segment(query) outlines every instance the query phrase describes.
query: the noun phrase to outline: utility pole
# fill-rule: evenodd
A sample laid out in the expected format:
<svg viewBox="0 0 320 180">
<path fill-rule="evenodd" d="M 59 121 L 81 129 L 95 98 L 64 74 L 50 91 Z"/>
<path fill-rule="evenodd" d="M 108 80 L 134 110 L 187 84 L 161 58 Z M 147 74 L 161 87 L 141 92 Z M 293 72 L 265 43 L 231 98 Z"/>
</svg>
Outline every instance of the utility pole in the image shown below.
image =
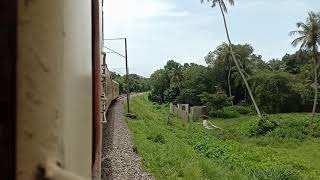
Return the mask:
<svg viewBox="0 0 320 180">
<path fill-rule="evenodd" d="M 127 95 L 127 110 L 129 114 L 130 112 L 130 102 L 129 104 L 130 98 L 130 93 L 129 72 L 128 62 L 127 45 L 127 38 L 115 38 L 111 39 L 105 39 L 103 40 L 109 41 L 120 40 L 124 40 L 125 44 L 125 55 L 123 55 L 120 53 L 109 48 L 105 46 L 102 46 L 112 52 L 109 53 L 113 53 L 118 55 L 124 58 L 125 58 L 126 68 L 126 79 L 127 87 L 126 91 Z"/>
<path fill-rule="evenodd" d="M 126 74 L 127 78 L 126 76 L 127 86 L 127 110 L 129 114 L 130 112 L 130 90 L 129 83 L 130 85 L 129 80 L 129 73 L 128 62 L 127 47 L 127 38 L 124 38 L 125 42 L 125 52 L 126 68 Z"/>
</svg>

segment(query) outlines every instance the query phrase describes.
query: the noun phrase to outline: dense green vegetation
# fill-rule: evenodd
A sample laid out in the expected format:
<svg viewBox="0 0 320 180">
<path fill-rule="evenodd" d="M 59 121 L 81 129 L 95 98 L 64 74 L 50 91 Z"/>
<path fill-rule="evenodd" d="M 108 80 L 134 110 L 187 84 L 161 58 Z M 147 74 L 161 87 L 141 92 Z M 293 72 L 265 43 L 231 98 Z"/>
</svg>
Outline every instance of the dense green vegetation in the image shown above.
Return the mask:
<svg viewBox="0 0 320 180">
<path fill-rule="evenodd" d="M 150 82 L 152 89 L 149 99 L 154 102 L 163 103 L 172 102 L 181 103 L 185 103 L 193 105 L 208 105 L 214 109 L 215 101 L 207 101 L 202 97 L 214 96 L 218 97 L 225 96 L 225 101 L 230 101 L 227 103 L 223 103 L 227 106 L 233 105 L 250 106 L 252 104 L 244 84 L 238 72 L 235 68 L 233 63 L 225 58 L 225 55 L 228 51 L 228 46 L 223 44 L 214 51 L 209 53 L 205 58 L 208 66 L 204 66 L 191 63 L 182 65 L 172 60 L 168 61 L 164 68 L 156 71 L 151 75 Z M 272 60 L 268 62 L 263 61 L 261 56 L 253 53 L 253 47 L 247 44 L 243 45 L 235 45 L 234 49 L 239 58 L 245 73 L 258 105 L 264 113 L 276 113 L 308 111 L 311 112 L 312 108 L 314 94 L 312 85 L 314 80 L 312 73 L 313 65 L 311 52 L 305 51 L 299 51 L 294 54 L 287 54 L 280 60 Z M 213 100 L 213 98 L 207 98 L 207 100 Z"/>
<path fill-rule="evenodd" d="M 205 56 L 206 66 L 199 65 L 191 63 L 182 64 L 178 63 L 173 60 L 169 60 L 163 69 L 159 69 L 152 74 L 150 80 L 152 90 L 149 99 L 154 102 L 163 103 L 171 102 L 178 103 L 186 103 L 192 105 L 206 105 L 208 109 L 208 114 L 213 117 L 229 117 L 230 112 L 225 112 L 223 106 L 232 106 L 236 104 L 242 106 L 251 106 L 261 118 L 261 112 L 266 113 L 303 112 L 309 111 L 315 113 L 318 100 L 318 82 L 319 56 L 318 47 L 320 43 L 320 13 L 310 12 L 306 22 L 301 22 L 297 23 L 298 30 L 290 32 L 289 35 L 299 35 L 292 43 L 293 46 L 301 45 L 299 51 L 293 54 L 286 54 L 280 59 L 264 60 L 262 56 L 254 53 L 254 48 L 249 44 L 232 44 L 228 32 L 226 21 L 226 17 L 227 9 L 223 0 L 207 0 L 214 7 L 219 6 L 224 20 L 228 43 L 223 43 Z M 234 5 L 234 0 L 229 0 L 230 5 Z"/>
<path fill-rule="evenodd" d="M 147 78 L 140 76 L 136 74 L 129 74 L 129 80 L 128 78 L 129 84 L 129 92 L 145 92 L 150 90 L 151 89 L 149 81 L 149 78 Z M 114 72 L 110 72 L 111 79 L 119 83 L 119 90 L 120 94 L 123 94 L 127 92 L 127 82 L 126 75 L 121 76 L 121 75 Z"/>
<path fill-rule="evenodd" d="M 254 52 L 254 48 L 249 44 L 233 44 L 230 38 L 227 23 L 227 7 L 224 0 L 199 0 L 203 3 L 208 3 L 213 8 L 219 8 L 222 16 L 227 38 L 227 43 L 223 43 L 205 56 L 206 66 L 190 63 L 181 64 L 173 60 L 169 60 L 165 66 L 152 74 L 149 81 L 151 88 L 148 98 L 146 96 L 133 98 L 132 103 L 132 112 L 138 116 L 136 120 L 128 120 L 128 124 L 134 136 L 134 141 L 139 153 L 143 158 L 145 168 L 158 179 L 257 179 L 261 180 L 304 179 L 320 179 L 320 164 L 318 160 L 320 156 L 320 119 L 315 116 L 316 108 L 318 102 L 319 56 L 318 47 L 320 43 L 320 13 L 310 12 L 306 21 L 297 23 L 297 29 L 288 34 L 296 36 L 291 45 L 300 47 L 298 51 L 293 54 L 285 54 L 282 58 L 269 60 Z M 208 121 L 222 128 L 208 130 L 202 127 L 202 122 L 196 123 L 185 123 L 169 113 L 168 102 L 190 104 L 191 106 L 200 105 L 206 106 L 207 114 L 212 118 Z M 312 118 L 307 114 L 297 112 L 312 112 Z M 234 5 L 234 0 L 228 0 L 229 5 Z"/>
<path fill-rule="evenodd" d="M 186 124 L 174 116 L 169 114 L 169 109 L 165 104 L 161 105 L 150 102 L 146 96 L 132 98 L 131 104 L 132 112 L 138 116 L 136 120 L 127 120 L 130 129 L 133 134 L 133 141 L 137 148 L 139 155 L 143 158 L 143 162 L 145 169 L 158 179 L 242 179 L 246 180 L 249 179 L 320 179 L 320 149 L 320 119 L 310 120 L 309 116 L 305 114 L 280 114 L 268 116 L 258 120 L 258 117 L 245 115 L 232 119 L 211 119 L 213 123 L 223 128 L 223 130 L 207 130 L 202 127 L 201 123 Z M 251 112 L 241 107 L 235 106 L 233 110 L 243 114 L 248 114 Z"/>
</svg>

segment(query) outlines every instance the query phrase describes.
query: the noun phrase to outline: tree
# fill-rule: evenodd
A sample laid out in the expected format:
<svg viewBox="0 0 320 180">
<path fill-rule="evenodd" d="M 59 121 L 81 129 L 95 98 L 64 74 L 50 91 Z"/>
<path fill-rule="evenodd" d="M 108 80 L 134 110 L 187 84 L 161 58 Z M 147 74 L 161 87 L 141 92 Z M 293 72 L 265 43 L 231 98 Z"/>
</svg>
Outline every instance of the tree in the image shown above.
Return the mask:
<svg viewBox="0 0 320 180">
<path fill-rule="evenodd" d="M 314 92 L 314 102 L 312 112 L 312 120 L 315 116 L 315 113 L 317 104 L 318 94 L 318 63 L 319 59 L 318 46 L 320 43 L 320 15 L 313 12 L 308 13 L 309 17 L 307 19 L 306 23 L 300 22 L 296 23 L 298 30 L 294 31 L 289 32 L 289 36 L 296 35 L 300 36 L 293 40 L 292 44 L 295 48 L 298 44 L 302 44 L 300 46 L 300 50 L 305 50 L 312 51 L 314 56 L 313 58 L 314 60 Z"/>
<path fill-rule="evenodd" d="M 233 97 L 232 94 L 231 84 L 230 80 L 232 68 L 232 64 L 230 61 L 231 54 L 230 53 L 228 45 L 229 44 L 223 43 L 217 47 L 215 51 L 210 51 L 205 58 L 205 62 L 209 65 L 213 66 L 214 67 L 221 66 L 217 68 L 223 68 L 227 73 L 227 79 L 228 87 L 229 97 Z M 233 106 L 233 102 L 232 100 L 232 104 Z"/>
<path fill-rule="evenodd" d="M 152 101 L 161 103 L 165 102 L 165 91 L 170 88 L 170 79 L 167 73 L 164 69 L 161 69 L 156 71 L 151 75 L 150 79 L 151 87 L 152 85 L 152 90 L 149 96 L 149 99 Z"/>
<path fill-rule="evenodd" d="M 181 87 L 180 85 L 183 78 L 182 67 L 182 65 L 178 63 L 173 60 L 169 60 L 165 66 L 164 68 L 168 71 L 168 74 L 171 78 L 171 85 L 174 87 L 178 87 L 179 91 L 181 91 Z"/>
<path fill-rule="evenodd" d="M 253 78 L 249 80 L 252 82 L 252 88 L 256 95 L 256 99 L 259 106 L 264 112 L 271 113 L 280 113 L 297 112 L 302 104 L 302 94 L 299 87 L 302 86 L 301 81 L 297 80 L 296 75 L 293 75 L 286 72 L 266 72 L 264 73 L 258 73 L 252 77 Z M 263 103 L 267 101 L 269 103 Z"/>
<path fill-rule="evenodd" d="M 210 51 L 205 58 L 206 63 L 208 64 L 212 71 L 215 71 L 214 75 L 216 80 L 216 85 L 224 89 L 228 93 L 229 97 L 233 97 L 234 103 L 241 101 L 246 101 L 247 89 L 241 76 L 237 68 L 233 62 L 232 59 L 228 44 L 222 42 L 214 51 Z M 271 68 L 263 61 L 261 55 L 257 55 L 253 53 L 255 49 L 249 44 L 240 44 L 234 45 L 233 43 L 232 47 L 235 55 L 239 63 L 242 72 L 248 80 L 255 73 L 259 71 L 264 71 Z"/>
<path fill-rule="evenodd" d="M 151 93 L 149 97 L 152 101 L 161 103 L 168 102 L 175 102 L 181 91 L 181 84 L 183 77 L 183 66 L 179 63 L 178 63 L 173 60 L 169 60 L 163 69 L 158 70 L 153 73 L 150 78 L 152 89 Z"/>
<path fill-rule="evenodd" d="M 210 91 L 210 83 L 208 83 L 208 76 L 209 78 L 208 71 L 208 67 L 192 63 L 190 64 L 185 64 L 183 70 L 183 75 L 184 79 L 181 83 L 181 90 L 180 94 L 177 98 L 177 101 L 180 103 L 188 104 L 196 106 L 197 105 L 201 105 L 200 97 L 198 95 L 204 92 L 206 92 Z"/>
<path fill-rule="evenodd" d="M 272 71 L 282 71 L 284 68 L 284 62 L 278 59 L 273 59 L 269 61 L 268 64 Z"/>
<path fill-rule="evenodd" d="M 243 80 L 248 91 L 255 108 L 257 113 L 259 117 L 262 117 L 259 109 L 253 95 L 246 78 L 241 70 L 241 68 L 233 50 L 231 39 L 229 35 L 229 33 L 226 20 L 225 13 L 227 13 L 227 8 L 224 2 L 224 0 L 207 0 L 207 2 L 211 2 L 212 3 L 212 7 L 215 7 L 217 3 L 218 4 L 220 8 L 221 13 L 223 17 L 225 30 L 226 32 L 227 38 L 229 43 L 229 47 L 231 55 L 232 58 Z M 234 5 L 234 0 L 229 0 L 230 5 Z M 201 3 L 205 2 L 203 1 L 205 0 L 201 0 Z"/>
</svg>

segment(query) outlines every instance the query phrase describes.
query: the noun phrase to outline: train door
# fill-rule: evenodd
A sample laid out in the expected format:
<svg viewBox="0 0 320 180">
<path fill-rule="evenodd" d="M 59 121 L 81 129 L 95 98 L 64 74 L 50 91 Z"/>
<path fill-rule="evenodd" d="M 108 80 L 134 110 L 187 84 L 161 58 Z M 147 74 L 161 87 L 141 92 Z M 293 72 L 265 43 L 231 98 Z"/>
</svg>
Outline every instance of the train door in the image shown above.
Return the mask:
<svg viewBox="0 0 320 180">
<path fill-rule="evenodd" d="M 15 58 L 16 50 L 15 46 L 16 38 L 16 1 L 12 0 L 2 0 L 0 3 L 0 47 L 1 51 L 0 56 L 0 80 L 1 84 L 0 89 L 0 115 L 1 113 L 0 122 L 0 179 L 14 179 L 15 161 L 15 66 L 16 56 Z"/>
</svg>

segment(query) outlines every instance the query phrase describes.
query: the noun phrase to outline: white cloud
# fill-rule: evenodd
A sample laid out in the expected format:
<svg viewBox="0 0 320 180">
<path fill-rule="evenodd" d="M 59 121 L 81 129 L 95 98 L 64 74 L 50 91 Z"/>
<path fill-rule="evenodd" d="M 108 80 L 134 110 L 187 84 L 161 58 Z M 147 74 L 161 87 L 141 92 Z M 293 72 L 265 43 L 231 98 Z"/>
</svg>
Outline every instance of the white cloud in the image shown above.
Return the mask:
<svg viewBox="0 0 320 180">
<path fill-rule="evenodd" d="M 140 19 L 145 19 L 155 17 L 167 17 L 165 16 L 174 17 L 182 17 L 190 14 L 186 11 L 177 11 L 175 4 L 168 1 L 160 0 L 105 0 L 104 10 L 106 17 L 109 17 L 108 20 L 112 20 L 113 22 L 117 22 L 126 23 L 129 21 Z"/>
</svg>

